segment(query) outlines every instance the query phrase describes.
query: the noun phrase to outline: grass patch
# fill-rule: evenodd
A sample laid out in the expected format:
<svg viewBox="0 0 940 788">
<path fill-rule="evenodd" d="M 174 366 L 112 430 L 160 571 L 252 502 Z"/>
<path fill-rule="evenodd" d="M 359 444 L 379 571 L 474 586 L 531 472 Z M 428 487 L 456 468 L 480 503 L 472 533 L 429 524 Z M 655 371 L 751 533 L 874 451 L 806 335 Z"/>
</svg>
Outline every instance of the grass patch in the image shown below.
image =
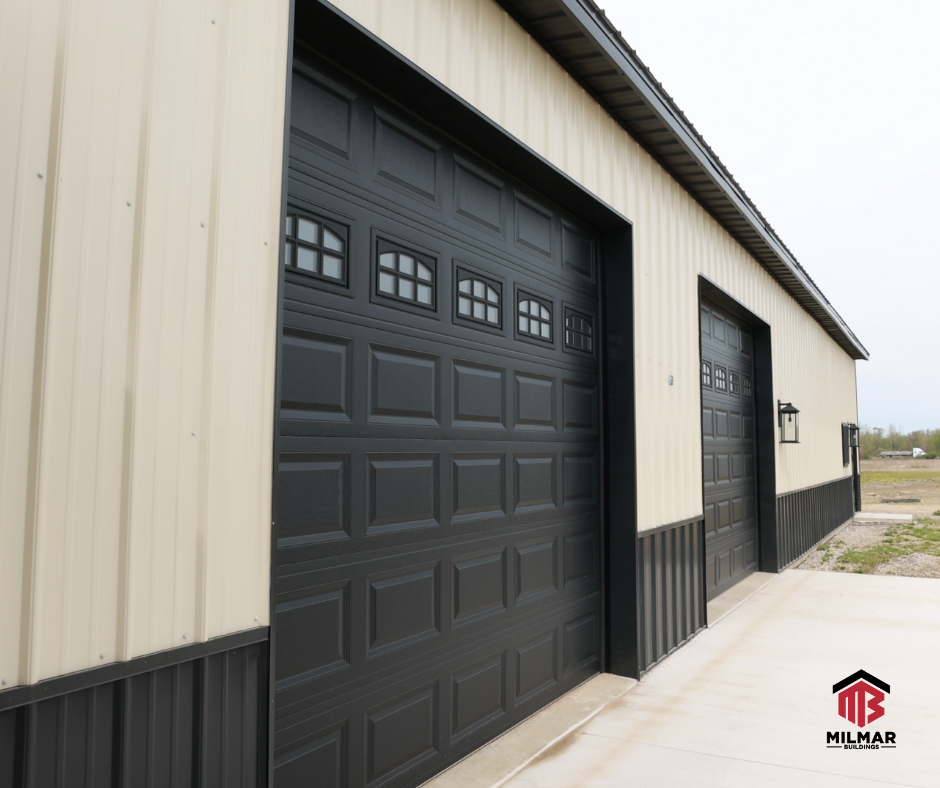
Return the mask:
<svg viewBox="0 0 940 788">
<path fill-rule="evenodd" d="M 837 557 L 835 569 L 864 574 L 873 572 L 877 567 L 896 557 L 911 555 L 917 553 L 940 557 L 940 521 L 927 517 L 919 517 L 915 524 L 895 526 L 886 533 L 881 543 L 862 550 L 848 550 Z M 822 560 L 827 563 L 831 556 L 826 545 Z"/>
<path fill-rule="evenodd" d="M 911 481 L 932 480 L 940 483 L 940 478 L 936 470 L 921 470 L 919 471 L 862 471 L 860 475 L 862 484 L 880 483 L 889 483 Z"/>
</svg>

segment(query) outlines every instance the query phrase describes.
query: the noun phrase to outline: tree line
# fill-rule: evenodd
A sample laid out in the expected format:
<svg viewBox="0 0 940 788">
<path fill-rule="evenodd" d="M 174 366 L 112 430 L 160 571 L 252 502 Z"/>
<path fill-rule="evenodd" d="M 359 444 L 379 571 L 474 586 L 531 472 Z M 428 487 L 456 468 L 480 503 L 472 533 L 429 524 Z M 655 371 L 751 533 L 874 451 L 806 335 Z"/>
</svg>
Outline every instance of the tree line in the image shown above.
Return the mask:
<svg viewBox="0 0 940 788">
<path fill-rule="evenodd" d="M 915 447 L 923 450 L 932 458 L 940 457 L 940 429 L 924 430 L 916 430 L 909 432 L 905 432 L 890 423 L 888 428 L 861 426 L 859 436 L 860 454 L 863 459 L 877 458 L 882 451 L 910 451 Z"/>
</svg>

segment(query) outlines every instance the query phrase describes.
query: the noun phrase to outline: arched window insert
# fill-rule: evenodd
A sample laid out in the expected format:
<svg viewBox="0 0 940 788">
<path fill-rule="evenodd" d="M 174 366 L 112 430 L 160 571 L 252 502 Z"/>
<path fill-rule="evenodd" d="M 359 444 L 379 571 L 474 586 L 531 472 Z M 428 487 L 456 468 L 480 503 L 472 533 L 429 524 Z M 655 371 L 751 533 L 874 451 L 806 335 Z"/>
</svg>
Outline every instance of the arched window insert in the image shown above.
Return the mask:
<svg viewBox="0 0 940 788">
<path fill-rule="evenodd" d="M 592 321 L 588 318 L 575 313 L 567 313 L 565 320 L 565 347 L 589 353 L 593 353 L 593 330 Z"/>
<path fill-rule="evenodd" d="M 740 382 L 739 373 L 732 371 L 730 373 L 730 390 L 731 394 L 736 395 L 740 395 Z"/>
<path fill-rule="evenodd" d="M 520 301 L 518 305 L 518 329 L 520 334 L 548 341 L 552 341 L 551 318 L 550 308 L 531 297 Z"/>
<path fill-rule="evenodd" d="M 501 301 L 500 288 L 487 281 L 458 271 L 458 289 L 457 310 L 459 316 L 497 327 L 501 327 Z"/>
<path fill-rule="evenodd" d="M 702 361 L 702 385 L 708 388 L 712 388 L 712 375 L 711 364 L 706 361 Z"/>
<path fill-rule="evenodd" d="M 727 391 L 727 374 L 725 368 L 715 364 L 715 389 L 721 391 Z"/>
<path fill-rule="evenodd" d="M 285 264 L 289 267 L 331 281 L 345 284 L 347 271 L 347 248 L 348 228 L 335 222 L 331 222 L 315 216 L 296 213 L 287 215 L 285 231 Z"/>
<path fill-rule="evenodd" d="M 752 385 L 750 377 L 745 375 L 743 378 L 743 391 L 744 397 L 749 398 L 752 396 Z"/>
<path fill-rule="evenodd" d="M 390 296 L 431 309 L 435 308 L 435 281 L 433 263 L 409 251 L 398 249 L 392 249 L 383 246 L 378 257 L 378 293 Z"/>
</svg>

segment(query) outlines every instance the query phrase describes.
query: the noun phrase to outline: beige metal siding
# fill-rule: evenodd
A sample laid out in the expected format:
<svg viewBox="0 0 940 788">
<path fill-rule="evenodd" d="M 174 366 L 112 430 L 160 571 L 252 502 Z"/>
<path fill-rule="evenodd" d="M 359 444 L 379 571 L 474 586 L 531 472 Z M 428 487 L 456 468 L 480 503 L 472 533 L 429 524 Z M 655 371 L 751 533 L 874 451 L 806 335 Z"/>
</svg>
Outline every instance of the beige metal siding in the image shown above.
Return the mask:
<svg viewBox="0 0 940 788">
<path fill-rule="evenodd" d="M 277 264 L 289 2 L 168 0 L 0 0 L 0 327 L 0 675 L 11 686 L 267 624 Z"/>
<path fill-rule="evenodd" d="M 704 274 L 773 326 L 775 395 L 801 408 L 802 445 L 778 447 L 778 493 L 832 480 L 850 472 L 841 465 L 841 421 L 856 421 L 854 363 L 742 247 L 563 70 L 492 0 L 399 0 L 393 6 L 380 0 L 335 0 L 338 7 L 635 223 L 636 352 L 639 470 L 639 523 L 644 529 L 702 514 L 698 314 L 698 274 Z M 675 377 L 675 386 L 666 384 L 669 374 Z"/>
</svg>

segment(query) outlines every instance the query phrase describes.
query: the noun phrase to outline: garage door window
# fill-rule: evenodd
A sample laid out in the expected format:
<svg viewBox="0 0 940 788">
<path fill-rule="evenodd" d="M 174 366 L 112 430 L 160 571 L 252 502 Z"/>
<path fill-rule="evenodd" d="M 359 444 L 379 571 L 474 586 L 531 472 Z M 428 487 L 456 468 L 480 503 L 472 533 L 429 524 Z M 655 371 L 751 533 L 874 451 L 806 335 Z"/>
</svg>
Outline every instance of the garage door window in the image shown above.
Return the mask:
<svg viewBox="0 0 940 788">
<path fill-rule="evenodd" d="M 474 321 L 497 327 L 501 327 L 501 285 L 458 270 L 458 287 L 457 310 L 459 316 Z"/>
<path fill-rule="evenodd" d="M 377 284 L 379 294 L 431 309 L 435 309 L 435 285 L 434 264 L 432 260 L 424 258 L 408 250 L 398 249 L 382 243 L 379 248 Z"/>
<path fill-rule="evenodd" d="M 285 264 L 289 267 L 307 274 L 333 282 L 345 284 L 347 267 L 347 244 L 348 228 L 315 216 L 297 213 L 287 215 L 285 233 Z"/>
<path fill-rule="evenodd" d="M 566 309 L 565 324 L 565 347 L 591 354 L 593 350 L 593 330 L 592 321 L 589 317 L 570 311 Z"/>
<path fill-rule="evenodd" d="M 518 305 L 518 330 L 521 335 L 540 339 L 548 342 L 552 342 L 551 313 L 551 305 L 540 300 L 526 295 L 521 298 Z"/>
</svg>

